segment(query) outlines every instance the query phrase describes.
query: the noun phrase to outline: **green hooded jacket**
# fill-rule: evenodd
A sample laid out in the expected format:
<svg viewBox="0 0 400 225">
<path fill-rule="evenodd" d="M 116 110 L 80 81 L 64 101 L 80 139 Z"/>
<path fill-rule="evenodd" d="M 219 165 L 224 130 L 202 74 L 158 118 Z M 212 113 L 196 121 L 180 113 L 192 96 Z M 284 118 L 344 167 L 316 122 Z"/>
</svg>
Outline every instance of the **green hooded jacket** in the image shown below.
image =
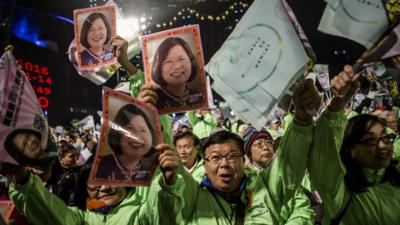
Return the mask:
<svg viewBox="0 0 400 225">
<path fill-rule="evenodd" d="M 344 179 L 346 172 L 345 168 L 341 161 L 339 154 L 347 121 L 346 115 L 342 112 L 334 113 L 327 110 L 322 115 L 317 124 L 315 131 L 313 145 L 309 162 L 309 171 L 312 185 L 317 189 L 324 203 L 324 213 L 323 224 L 330 224 L 331 220 L 338 216 L 350 201 L 349 205 L 342 219 L 340 224 L 345 225 L 391 225 L 400 224 L 400 187 L 396 187 L 387 182 L 380 182 L 385 169 L 377 171 L 364 169 L 367 178 L 374 184 L 368 188 L 366 192 L 353 194 L 349 191 L 345 184 Z M 302 154 L 308 154 L 305 150 Z"/>
<path fill-rule="evenodd" d="M 24 214 L 27 219 L 34 225 L 43 225 L 47 224 L 56 225 L 127 225 L 150 224 L 157 224 L 152 219 L 151 211 L 146 210 L 145 197 L 148 194 L 149 188 L 143 187 L 137 187 L 128 192 L 124 200 L 105 214 L 89 211 L 84 211 L 76 207 L 69 207 L 59 198 L 50 192 L 43 186 L 42 182 L 38 176 L 30 174 L 27 183 L 23 185 L 19 184 L 10 184 L 9 191 L 9 196 L 20 212 Z"/>
<path fill-rule="evenodd" d="M 288 128 L 287 134 L 283 138 L 276 159 L 269 168 L 258 172 L 251 171 L 247 175 L 248 181 L 240 197 L 242 201 L 246 205 L 244 215 L 244 225 L 257 224 L 284 224 L 286 219 L 282 218 L 281 211 L 282 207 L 293 197 L 304 175 L 306 169 L 307 155 L 303 152 L 307 152 L 310 147 L 312 138 L 312 126 L 302 127 L 294 124 Z M 235 212 L 228 203 L 218 194 L 211 192 L 205 187 L 201 185 L 188 174 L 181 165 L 178 169 L 177 179 L 174 185 L 168 186 L 163 183 L 163 176 L 156 177 L 152 185 L 148 200 L 158 212 L 159 219 L 162 218 L 163 224 L 217 225 L 231 225 L 235 224 Z M 158 196 L 157 201 L 154 200 L 154 196 Z"/>
</svg>

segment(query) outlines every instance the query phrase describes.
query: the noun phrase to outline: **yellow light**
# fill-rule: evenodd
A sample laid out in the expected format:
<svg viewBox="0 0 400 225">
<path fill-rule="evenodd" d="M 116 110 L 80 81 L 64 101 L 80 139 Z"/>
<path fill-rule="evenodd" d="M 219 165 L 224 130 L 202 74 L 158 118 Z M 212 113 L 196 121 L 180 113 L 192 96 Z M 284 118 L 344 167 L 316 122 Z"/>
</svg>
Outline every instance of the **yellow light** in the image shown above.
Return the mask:
<svg viewBox="0 0 400 225">
<path fill-rule="evenodd" d="M 218 17 L 217 15 L 216 20 L 219 21 L 220 19 L 219 15 Z"/>
<path fill-rule="evenodd" d="M 200 16 L 202 17 L 199 19 L 204 20 L 204 16 Z"/>
<path fill-rule="evenodd" d="M 175 22 L 177 19 L 177 17 L 174 16 L 173 19 Z"/>
<path fill-rule="evenodd" d="M 228 15 L 229 13 L 229 11 L 225 11 L 225 14 Z"/>
<path fill-rule="evenodd" d="M 229 8 L 231 10 L 235 9 L 233 8 L 235 7 L 231 5 Z"/>
<path fill-rule="evenodd" d="M 222 16 L 222 18 L 224 21 L 226 17 L 224 16 Z"/>
<path fill-rule="evenodd" d="M 169 24 L 171 26 L 174 24 L 170 21 Z"/>
<path fill-rule="evenodd" d="M 199 17 L 199 13 L 196 13 L 196 17 Z"/>
<path fill-rule="evenodd" d="M 166 25 L 165 21 L 162 25 L 163 25 L 164 28 Z"/>
<path fill-rule="evenodd" d="M 213 16 L 209 15 L 208 18 L 211 22 L 212 21 L 214 20 Z"/>
<path fill-rule="evenodd" d="M 159 28 L 162 26 L 160 24 L 156 24 L 156 27 Z"/>
<path fill-rule="evenodd" d="M 181 15 L 183 13 L 180 11 L 179 10 L 178 15 Z"/>
</svg>

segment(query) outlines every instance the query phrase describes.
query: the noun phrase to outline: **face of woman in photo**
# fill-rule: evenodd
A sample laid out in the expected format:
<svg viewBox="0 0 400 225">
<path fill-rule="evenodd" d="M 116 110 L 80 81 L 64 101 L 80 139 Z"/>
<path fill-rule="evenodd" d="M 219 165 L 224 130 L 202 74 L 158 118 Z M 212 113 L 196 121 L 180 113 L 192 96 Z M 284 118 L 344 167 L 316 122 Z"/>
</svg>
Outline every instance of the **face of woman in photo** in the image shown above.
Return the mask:
<svg viewBox="0 0 400 225">
<path fill-rule="evenodd" d="M 123 155 L 138 158 L 142 158 L 145 154 L 149 152 L 152 146 L 152 135 L 150 129 L 144 119 L 141 115 L 133 115 L 130 120 L 129 123 L 122 127 L 125 131 L 121 138 L 121 147 Z"/>
<path fill-rule="evenodd" d="M 174 45 L 169 51 L 165 59 L 162 63 L 162 76 L 166 83 L 171 86 L 178 86 L 186 84 L 190 77 L 191 73 L 191 63 L 190 59 L 185 50 L 181 45 Z"/>
<path fill-rule="evenodd" d="M 104 22 L 101 18 L 97 18 L 92 24 L 87 34 L 87 40 L 91 48 L 102 48 L 105 43 L 105 41 L 107 37 L 107 29 Z"/>
<path fill-rule="evenodd" d="M 22 133 L 18 133 L 14 138 L 12 142 L 20 152 L 24 154 L 26 156 L 33 159 L 39 157 L 41 150 L 40 140 L 34 135 L 32 134 Z"/>
</svg>

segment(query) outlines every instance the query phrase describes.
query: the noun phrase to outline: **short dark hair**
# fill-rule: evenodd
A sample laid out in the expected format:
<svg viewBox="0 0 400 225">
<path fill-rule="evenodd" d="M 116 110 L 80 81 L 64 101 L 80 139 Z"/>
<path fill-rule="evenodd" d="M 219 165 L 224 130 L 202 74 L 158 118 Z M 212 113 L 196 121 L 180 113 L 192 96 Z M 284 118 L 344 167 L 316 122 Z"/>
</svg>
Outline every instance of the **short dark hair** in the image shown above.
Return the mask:
<svg viewBox="0 0 400 225">
<path fill-rule="evenodd" d="M 93 24 L 93 22 L 97 19 L 102 19 L 106 27 L 107 31 L 107 35 L 105 43 L 107 43 L 110 41 L 111 37 L 111 27 L 105 15 L 101 13 L 97 12 L 93 12 L 95 13 L 90 14 L 85 20 L 82 26 L 81 32 L 80 35 L 80 41 L 83 46 L 88 49 L 91 47 L 87 40 L 87 37 L 89 30 Z"/>
<path fill-rule="evenodd" d="M 152 136 L 152 145 L 156 144 L 157 140 L 155 131 L 150 120 L 146 114 L 142 109 L 135 105 L 131 104 L 127 104 L 120 109 L 116 115 L 113 121 L 114 124 L 121 127 L 127 124 L 130 120 L 132 116 L 136 116 L 138 115 L 142 116 L 147 125 L 148 126 Z M 120 131 L 116 129 L 110 128 L 110 130 L 108 136 L 108 142 L 111 148 L 115 154 L 121 154 L 122 152 L 120 142 L 122 135 Z"/>
<path fill-rule="evenodd" d="M 372 115 L 365 114 L 361 114 L 350 119 L 348 123 L 344 133 L 343 142 L 340 150 L 340 154 L 341 160 L 346 169 L 346 173 L 344 178 L 346 186 L 352 191 L 358 193 L 365 192 L 369 186 L 374 184 L 369 183 L 363 172 L 362 167 L 351 155 L 351 150 L 363 137 L 368 130 L 375 124 L 380 124 L 384 127 L 386 127 L 386 124 L 384 120 Z M 400 186 L 400 172 L 396 168 L 397 160 L 392 160 L 390 164 L 386 169 L 383 181 L 389 181 L 393 185 Z"/>
<path fill-rule="evenodd" d="M 193 133 L 190 131 L 184 131 L 186 132 L 179 133 L 176 135 L 174 137 L 173 142 L 175 146 L 177 141 L 186 137 L 188 137 L 192 138 L 194 146 L 198 146 L 200 141 L 198 137 Z"/>
<path fill-rule="evenodd" d="M 58 157 L 61 158 L 65 157 L 65 155 L 72 152 L 72 153 L 77 154 L 78 154 L 78 153 L 75 147 L 71 144 L 67 142 L 63 142 L 59 148 L 58 153 Z"/>
<path fill-rule="evenodd" d="M 15 129 L 9 133 L 6 138 L 4 144 L 5 149 L 10 156 L 14 159 L 20 164 L 22 165 L 27 164 L 35 164 L 35 162 L 39 159 L 34 159 L 30 158 L 22 153 L 13 142 L 13 140 L 16 136 L 18 134 L 32 134 L 36 136 L 40 141 L 41 139 L 41 133 L 35 130 L 31 129 Z"/>
<path fill-rule="evenodd" d="M 240 149 L 241 153 L 245 154 L 244 153 L 244 142 L 240 136 L 234 133 L 228 131 L 222 130 L 212 134 L 208 137 L 202 140 L 201 148 L 201 152 L 204 158 L 205 150 L 211 145 L 215 144 L 219 144 L 227 142 L 228 140 L 232 140 L 236 142 L 237 145 Z"/>
<path fill-rule="evenodd" d="M 166 82 L 162 76 L 161 71 L 162 63 L 165 59 L 169 52 L 171 48 L 177 45 L 178 45 L 182 46 L 189 58 L 191 63 L 191 74 L 189 80 L 186 82 L 190 82 L 193 81 L 196 77 L 198 73 L 198 63 L 195 56 L 191 50 L 190 47 L 186 41 L 181 38 L 177 37 L 169 37 L 162 42 L 158 48 L 155 54 L 152 67 L 152 71 L 151 76 L 153 81 L 159 85 L 163 87 L 167 86 Z"/>
</svg>

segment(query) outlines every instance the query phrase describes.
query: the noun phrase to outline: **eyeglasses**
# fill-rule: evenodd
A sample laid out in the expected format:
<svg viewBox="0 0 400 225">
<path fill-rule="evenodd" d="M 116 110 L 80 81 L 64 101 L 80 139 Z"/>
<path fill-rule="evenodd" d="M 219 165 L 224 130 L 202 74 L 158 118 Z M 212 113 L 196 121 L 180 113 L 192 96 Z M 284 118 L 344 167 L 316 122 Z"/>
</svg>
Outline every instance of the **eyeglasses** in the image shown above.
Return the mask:
<svg viewBox="0 0 400 225">
<path fill-rule="evenodd" d="M 392 135 L 387 135 L 377 138 L 369 138 L 364 140 L 360 140 L 359 143 L 364 144 L 368 146 L 377 146 L 379 143 L 381 141 L 386 144 L 393 144 L 394 141 L 396 136 L 391 134 Z"/>
<path fill-rule="evenodd" d="M 183 149 L 188 150 L 192 148 L 194 146 L 192 145 L 177 145 L 176 148 L 178 150 Z"/>
<path fill-rule="evenodd" d="M 244 154 L 234 153 L 231 152 L 226 155 L 222 156 L 224 155 L 215 154 L 210 156 L 210 157 L 205 158 L 204 157 L 205 161 L 210 162 L 214 164 L 220 164 L 223 158 L 224 158 L 230 163 L 234 163 L 238 161 L 243 155 Z"/>
<path fill-rule="evenodd" d="M 274 142 L 270 140 L 261 140 L 260 142 L 256 143 L 255 143 L 252 145 L 258 149 L 263 149 L 264 147 L 268 147 L 272 145 L 273 147 L 274 143 Z"/>
</svg>

